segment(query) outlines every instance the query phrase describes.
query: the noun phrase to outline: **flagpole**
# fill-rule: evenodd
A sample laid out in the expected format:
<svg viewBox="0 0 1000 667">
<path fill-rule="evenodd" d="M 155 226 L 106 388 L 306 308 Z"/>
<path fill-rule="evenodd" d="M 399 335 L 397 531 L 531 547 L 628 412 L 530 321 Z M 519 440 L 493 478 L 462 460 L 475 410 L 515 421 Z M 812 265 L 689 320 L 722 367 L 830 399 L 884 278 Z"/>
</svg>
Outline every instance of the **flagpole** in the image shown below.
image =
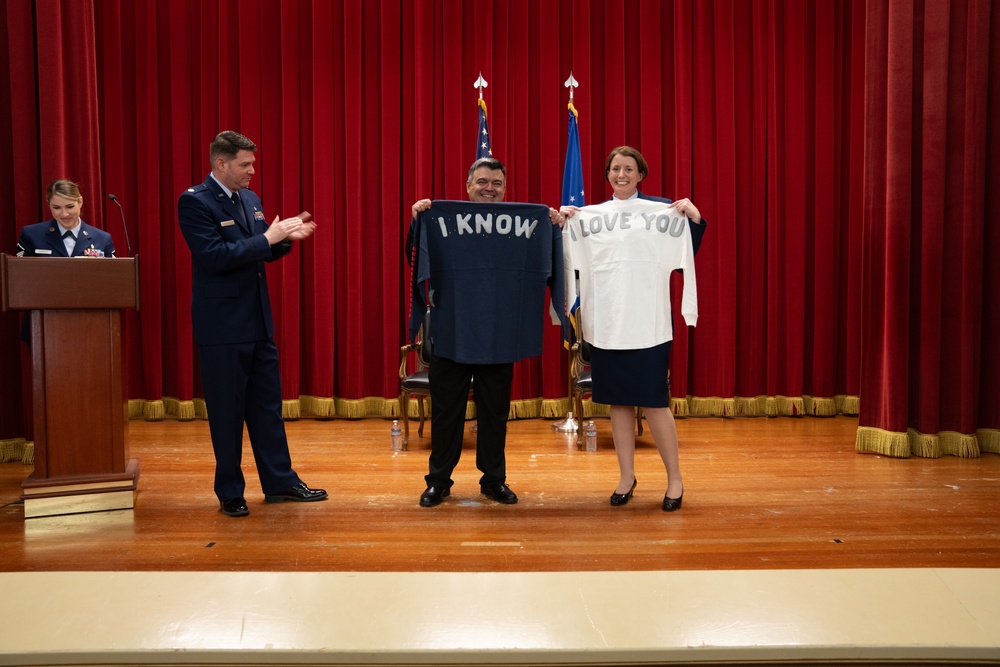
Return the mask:
<svg viewBox="0 0 1000 667">
<path fill-rule="evenodd" d="M 478 92 L 478 120 L 476 146 L 476 160 L 487 157 L 492 157 L 491 143 L 491 139 L 488 127 L 486 102 L 483 98 L 483 90 L 488 87 L 488 83 L 483 77 L 481 71 L 474 85 Z M 471 423 L 470 432 L 474 433 L 478 433 L 478 420 Z"/>
<path fill-rule="evenodd" d="M 563 85 L 569 89 L 568 112 L 569 110 L 567 154 L 563 183 L 562 204 L 566 205 L 576 202 L 580 205 L 584 205 L 583 196 L 582 169 L 580 157 L 579 137 L 576 122 L 578 114 L 573 103 L 574 95 L 574 89 L 580 85 L 573 76 L 571 71 L 569 77 Z M 579 424 L 573 413 L 573 388 L 572 359 L 569 361 L 567 375 L 567 393 L 568 409 L 564 419 L 552 425 L 552 429 L 557 432 L 570 433 L 576 433 L 579 428 Z M 579 200 L 576 199 L 576 188 L 579 188 Z M 572 341 L 572 329 L 570 329 L 570 341 Z M 577 415 L 582 419 L 583 415 Z"/>
<path fill-rule="evenodd" d="M 478 91 L 479 98 L 478 103 L 479 109 L 478 113 L 479 117 L 477 133 L 476 150 L 476 160 L 486 157 L 492 157 L 491 142 L 487 118 L 487 108 L 485 100 L 483 98 L 483 90 L 489 85 L 480 72 L 474 86 Z"/>
</svg>

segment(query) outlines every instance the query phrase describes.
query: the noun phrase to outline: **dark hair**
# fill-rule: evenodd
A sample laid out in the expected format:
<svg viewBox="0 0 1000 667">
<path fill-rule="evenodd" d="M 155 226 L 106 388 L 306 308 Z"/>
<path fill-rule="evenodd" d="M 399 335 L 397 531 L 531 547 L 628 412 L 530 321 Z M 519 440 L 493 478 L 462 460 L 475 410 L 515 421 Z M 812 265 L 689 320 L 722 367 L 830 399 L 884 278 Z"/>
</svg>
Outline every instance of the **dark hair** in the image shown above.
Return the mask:
<svg viewBox="0 0 1000 667">
<path fill-rule="evenodd" d="M 240 150 L 244 150 L 256 152 L 257 148 L 256 144 L 251 140 L 245 136 L 233 131 L 226 130 L 219 133 L 213 140 L 210 145 L 210 161 L 214 164 L 217 157 L 224 157 L 228 161 L 234 159 Z"/>
<path fill-rule="evenodd" d="M 490 157 L 484 157 L 476 160 L 469 168 L 467 183 L 471 183 L 473 174 L 478 168 L 486 167 L 492 170 L 500 170 L 506 179 L 506 171 L 504 166 L 498 159 Z"/>
<path fill-rule="evenodd" d="M 79 201 L 82 197 L 79 186 L 77 183 L 64 179 L 59 179 L 50 183 L 46 190 L 46 200 L 49 201 L 55 196 L 60 196 L 69 199 Z"/>
<path fill-rule="evenodd" d="M 613 159 L 616 155 L 620 155 L 624 157 L 631 157 L 636 161 L 638 170 L 643 179 L 648 176 L 648 166 L 645 160 L 639 151 L 627 145 L 623 145 L 612 149 L 606 160 L 605 169 L 605 175 L 606 181 L 610 171 L 611 163 Z"/>
</svg>

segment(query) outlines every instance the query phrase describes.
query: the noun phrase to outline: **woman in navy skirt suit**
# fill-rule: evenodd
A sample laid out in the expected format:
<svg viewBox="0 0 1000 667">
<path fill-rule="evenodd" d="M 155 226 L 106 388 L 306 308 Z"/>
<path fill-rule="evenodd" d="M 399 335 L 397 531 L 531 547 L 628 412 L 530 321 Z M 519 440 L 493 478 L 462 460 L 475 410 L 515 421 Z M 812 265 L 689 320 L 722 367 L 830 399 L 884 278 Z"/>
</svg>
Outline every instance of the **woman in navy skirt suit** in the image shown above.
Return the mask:
<svg viewBox="0 0 1000 667">
<path fill-rule="evenodd" d="M 662 505 L 663 511 L 675 511 L 681 508 L 684 489 L 680 470 L 677 433 L 670 405 L 668 376 L 671 341 L 642 349 L 603 349 L 592 346 L 591 359 L 593 386 L 592 401 L 610 405 L 612 431 L 620 472 L 619 482 L 610 498 L 611 505 L 620 506 L 628 503 L 637 484 L 634 466 L 635 436 L 635 406 L 641 406 L 668 476 L 668 483 Z M 636 198 L 661 202 L 688 218 L 693 249 L 696 253 L 706 226 L 697 207 L 688 198 L 676 201 L 645 195 L 637 187 L 648 174 L 648 166 L 639 151 L 629 146 L 621 146 L 612 150 L 606 160 L 605 175 L 614 192 L 613 198 L 620 200 Z M 569 219 L 577 212 L 577 207 L 564 207 L 561 212 Z M 650 304 L 655 308 L 665 304 Z"/>
</svg>

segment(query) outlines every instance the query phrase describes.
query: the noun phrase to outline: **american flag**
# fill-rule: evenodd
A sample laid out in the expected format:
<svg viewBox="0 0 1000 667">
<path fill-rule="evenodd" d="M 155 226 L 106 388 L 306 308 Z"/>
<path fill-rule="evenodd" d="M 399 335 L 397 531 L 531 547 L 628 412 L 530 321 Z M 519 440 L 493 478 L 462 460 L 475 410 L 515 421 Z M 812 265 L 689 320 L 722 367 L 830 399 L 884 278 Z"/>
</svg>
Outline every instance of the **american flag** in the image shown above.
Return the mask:
<svg viewBox="0 0 1000 667">
<path fill-rule="evenodd" d="M 476 160 L 486 157 L 492 157 L 491 143 L 487 119 L 487 108 L 484 100 L 481 97 L 478 101 L 479 109 L 479 116 L 478 131 L 476 147 Z"/>
</svg>

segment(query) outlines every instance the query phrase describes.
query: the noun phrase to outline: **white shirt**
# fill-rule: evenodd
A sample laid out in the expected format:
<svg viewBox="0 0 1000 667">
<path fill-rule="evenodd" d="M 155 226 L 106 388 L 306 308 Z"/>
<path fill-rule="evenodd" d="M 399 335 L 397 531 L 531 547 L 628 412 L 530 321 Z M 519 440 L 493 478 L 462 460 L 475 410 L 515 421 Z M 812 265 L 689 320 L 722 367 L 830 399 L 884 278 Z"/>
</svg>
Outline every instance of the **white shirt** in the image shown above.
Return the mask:
<svg viewBox="0 0 1000 667">
<path fill-rule="evenodd" d="M 67 252 L 67 256 L 72 257 L 77 243 L 77 238 L 80 232 L 81 226 L 79 218 L 74 228 L 67 229 L 59 225 L 60 234 L 61 236 L 70 230 L 71 234 L 62 238 L 65 247 Z"/>
<path fill-rule="evenodd" d="M 584 207 L 565 224 L 563 240 L 568 304 L 576 300 L 573 271 L 580 271 L 579 291 L 583 338 L 595 346 L 605 349 L 646 349 L 673 339 L 670 291 L 670 276 L 675 269 L 682 269 L 684 282 L 681 311 L 688 326 L 696 326 L 698 313 L 694 255 L 688 219 L 661 202 L 639 199 L 627 199 Z"/>
<path fill-rule="evenodd" d="M 226 186 L 217 178 L 215 177 L 214 173 L 210 173 L 210 175 L 215 182 L 221 187 L 228 198 L 232 200 L 232 195 L 235 193 L 232 191 Z"/>
</svg>

